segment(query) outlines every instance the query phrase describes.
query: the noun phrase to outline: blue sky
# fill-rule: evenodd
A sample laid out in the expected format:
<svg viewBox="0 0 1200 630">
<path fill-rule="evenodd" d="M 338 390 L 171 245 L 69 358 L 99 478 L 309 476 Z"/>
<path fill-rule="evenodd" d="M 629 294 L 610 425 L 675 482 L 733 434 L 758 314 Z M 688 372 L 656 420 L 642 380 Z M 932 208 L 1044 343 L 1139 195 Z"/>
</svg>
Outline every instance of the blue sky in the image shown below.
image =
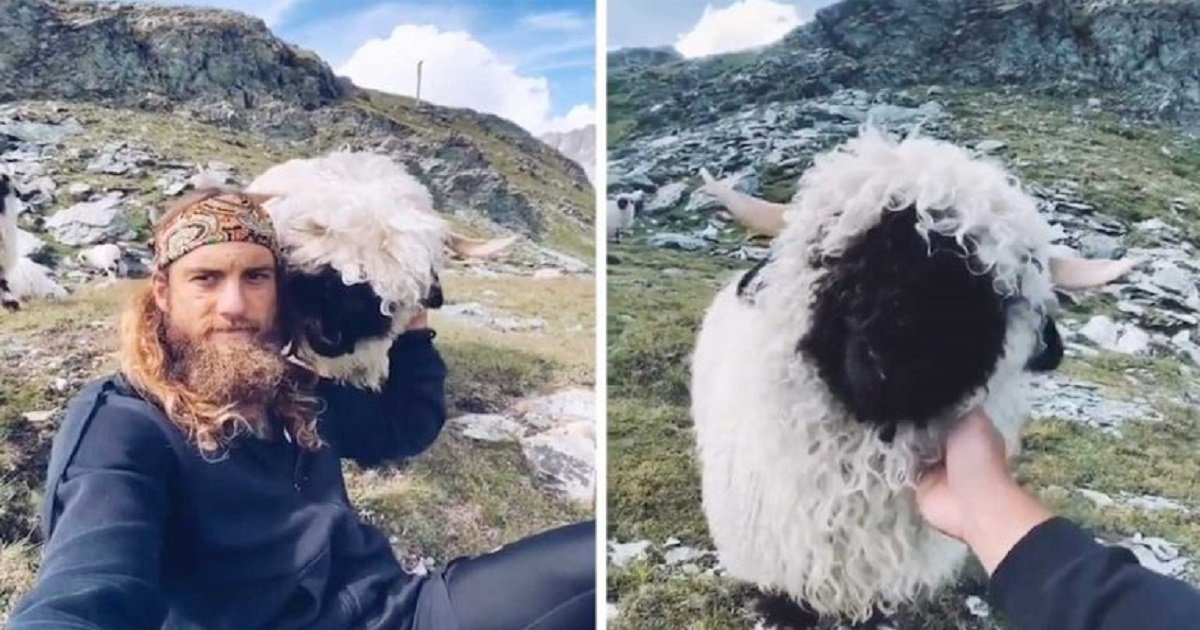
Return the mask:
<svg viewBox="0 0 1200 630">
<path fill-rule="evenodd" d="M 580 121 L 591 121 L 595 103 L 595 0 L 520 0 L 500 2 L 494 0 L 402 1 L 342 0 L 158 0 L 163 3 L 231 8 L 260 17 L 281 38 L 316 52 L 340 73 L 351 77 L 359 85 L 409 94 L 415 91 L 416 59 L 423 60 L 422 92 L 425 99 L 447 105 L 466 106 L 503 115 L 536 132 L 578 126 Z"/>
<path fill-rule="evenodd" d="M 697 0 L 608 0 L 608 33 L 607 50 L 636 46 L 641 47 L 672 46 L 691 33 L 692 38 L 688 41 L 700 52 L 717 52 L 743 48 L 749 43 L 760 45 L 774 40 L 795 26 L 808 20 L 817 9 L 832 4 L 832 0 Z M 785 23 L 778 19 L 781 13 L 792 13 Z M 713 15 L 702 24 L 706 9 Z"/>
</svg>

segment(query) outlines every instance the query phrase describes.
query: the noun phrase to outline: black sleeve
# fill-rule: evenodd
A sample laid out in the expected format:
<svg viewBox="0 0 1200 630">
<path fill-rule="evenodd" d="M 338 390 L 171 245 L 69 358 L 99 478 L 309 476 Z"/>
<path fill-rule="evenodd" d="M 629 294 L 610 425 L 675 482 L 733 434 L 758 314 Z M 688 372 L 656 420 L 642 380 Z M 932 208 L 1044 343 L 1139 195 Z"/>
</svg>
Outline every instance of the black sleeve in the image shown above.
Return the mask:
<svg viewBox="0 0 1200 630">
<path fill-rule="evenodd" d="M 380 392 L 374 392 L 323 380 L 318 384 L 318 394 L 326 404 L 322 420 L 322 436 L 329 441 L 342 457 L 353 459 L 366 468 L 387 460 L 415 455 L 429 448 L 439 434 L 446 420 L 444 389 L 447 367 L 433 344 L 434 331 L 426 329 L 406 332 L 398 337 L 389 350 L 389 375 Z"/>
<path fill-rule="evenodd" d="M 7 625 L 10 630 L 89 629 L 158 629 L 167 614 L 166 603 L 159 584 L 159 567 L 163 528 L 168 508 L 167 484 L 174 464 L 168 439 L 152 420 L 108 404 L 99 408 L 76 444 L 62 445 L 74 451 L 57 483 L 54 496 L 46 499 L 55 503 L 57 517 L 43 550 L 42 561 L 36 585 L 18 604 Z"/>
<path fill-rule="evenodd" d="M 990 589 L 992 599 L 1018 630 L 1121 630 L 1200 629 L 1200 592 L 1183 582 L 1154 572 L 1141 566 L 1129 549 L 1100 545 L 1079 527 L 1064 518 L 1056 517 L 1033 528 L 1004 558 L 993 574 Z"/>
</svg>

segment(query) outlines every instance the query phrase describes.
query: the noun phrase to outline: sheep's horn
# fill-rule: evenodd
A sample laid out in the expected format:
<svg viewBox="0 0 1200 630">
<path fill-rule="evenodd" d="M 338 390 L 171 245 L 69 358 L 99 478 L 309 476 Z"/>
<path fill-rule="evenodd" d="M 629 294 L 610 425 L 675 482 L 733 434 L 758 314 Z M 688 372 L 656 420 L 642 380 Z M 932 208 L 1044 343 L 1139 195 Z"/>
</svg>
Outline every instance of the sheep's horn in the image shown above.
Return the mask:
<svg viewBox="0 0 1200 630">
<path fill-rule="evenodd" d="M 475 239 L 451 232 L 447 240 L 448 247 L 457 254 L 465 257 L 480 258 L 485 258 L 493 256 L 507 249 L 520 239 L 520 235 L 513 235 L 508 237 L 493 239 Z"/>
<path fill-rule="evenodd" d="M 250 192 L 243 192 L 243 194 L 259 205 L 264 205 L 269 201 L 279 196 L 275 194 L 258 193 Z"/>
<path fill-rule="evenodd" d="M 1100 286 L 1116 280 L 1144 262 L 1146 259 L 1138 258 L 1115 260 L 1086 259 L 1071 257 L 1050 257 L 1050 273 L 1053 284 L 1060 289 L 1085 289 Z"/>
<path fill-rule="evenodd" d="M 759 199 L 736 190 L 732 187 L 736 179 L 715 180 L 707 170 L 702 168 L 700 173 L 705 183 L 699 190 L 712 196 L 724 205 L 741 225 L 751 232 L 772 237 L 777 236 L 785 226 L 784 212 L 788 209 L 787 205 L 774 203 Z"/>
</svg>

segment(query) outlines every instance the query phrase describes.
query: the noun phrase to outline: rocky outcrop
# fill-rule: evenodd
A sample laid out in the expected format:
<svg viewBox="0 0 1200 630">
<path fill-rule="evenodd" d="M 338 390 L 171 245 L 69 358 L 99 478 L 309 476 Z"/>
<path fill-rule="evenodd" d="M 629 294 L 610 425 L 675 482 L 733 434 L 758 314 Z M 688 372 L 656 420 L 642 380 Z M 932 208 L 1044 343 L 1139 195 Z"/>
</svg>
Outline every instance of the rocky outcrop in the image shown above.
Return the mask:
<svg viewBox="0 0 1200 630">
<path fill-rule="evenodd" d="M 231 11 L 59 0 L 0 0 L 0 42 L 0 100 L 37 99 L 81 100 L 134 108 L 160 109 L 185 102 L 205 116 L 215 120 L 235 118 L 248 109 L 287 107 L 309 110 L 333 103 L 349 90 L 317 56 L 275 38 L 262 21 Z"/>
<path fill-rule="evenodd" d="M 594 174 L 596 162 L 595 146 L 596 134 L 595 125 L 588 125 L 581 128 L 565 132 L 552 132 L 541 135 L 539 139 L 581 166 L 590 182 L 594 183 Z"/>
<path fill-rule="evenodd" d="M 673 60 L 667 55 L 621 51 L 610 57 L 610 86 L 620 86 L 623 102 L 618 112 L 635 120 L 639 129 L 659 127 L 666 120 L 680 129 L 710 121 L 747 104 L 807 99 L 851 87 L 869 89 L 935 83 L 960 86 L 1017 86 L 1060 93 L 1101 93 L 1124 114 L 1200 129 L 1200 5 L 1187 0 L 846 0 L 817 11 L 815 19 L 757 55 L 721 55 L 694 61 Z M 661 59 L 659 66 L 644 62 Z"/>
</svg>

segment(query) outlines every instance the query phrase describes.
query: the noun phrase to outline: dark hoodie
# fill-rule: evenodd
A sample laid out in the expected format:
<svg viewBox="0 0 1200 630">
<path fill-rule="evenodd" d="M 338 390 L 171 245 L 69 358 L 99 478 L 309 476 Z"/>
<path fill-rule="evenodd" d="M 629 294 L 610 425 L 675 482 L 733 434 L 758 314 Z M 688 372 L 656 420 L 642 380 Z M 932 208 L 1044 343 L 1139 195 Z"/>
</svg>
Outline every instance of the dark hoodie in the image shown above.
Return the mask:
<svg viewBox="0 0 1200 630">
<path fill-rule="evenodd" d="M 431 445 L 445 422 L 444 383 L 446 367 L 432 343 L 433 331 L 412 331 L 400 336 L 389 351 L 391 372 L 382 392 L 374 393 L 322 381 L 317 392 L 327 404 L 318 429 L 330 446 L 315 452 L 303 452 L 281 434 L 276 440 L 240 437 L 219 462 L 204 458 L 158 407 L 141 398 L 119 374 L 90 384 L 72 402 L 52 447 L 41 522 L 46 541 L 38 583 L 21 601 L 7 625 L 12 630 L 63 628 L 147 629 L 154 628 L 256 629 L 361 627 L 384 606 L 415 609 L 422 579 L 404 572 L 394 557 L 385 534 L 360 521 L 346 494 L 340 458 L 350 458 L 365 466 L 419 453 Z"/>
</svg>

